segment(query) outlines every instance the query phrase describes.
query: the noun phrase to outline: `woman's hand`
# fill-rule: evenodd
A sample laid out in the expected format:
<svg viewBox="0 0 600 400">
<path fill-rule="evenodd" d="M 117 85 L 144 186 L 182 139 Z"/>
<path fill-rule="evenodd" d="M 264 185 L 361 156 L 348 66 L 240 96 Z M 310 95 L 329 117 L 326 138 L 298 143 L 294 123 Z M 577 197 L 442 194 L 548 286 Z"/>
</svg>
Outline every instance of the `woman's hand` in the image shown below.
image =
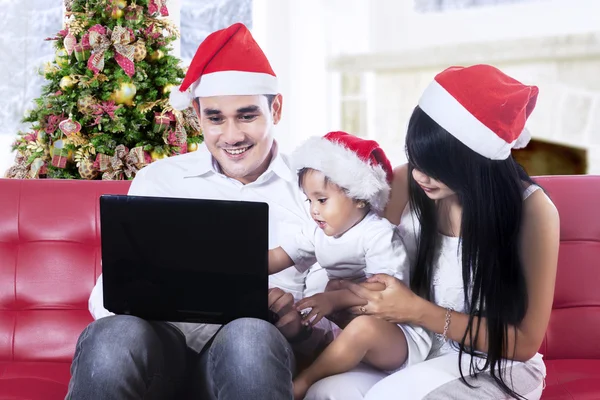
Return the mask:
<svg viewBox="0 0 600 400">
<path fill-rule="evenodd" d="M 422 306 L 428 302 L 418 296 L 413 292 L 402 282 L 394 277 L 384 274 L 377 274 L 367 280 L 370 283 L 379 283 L 385 286 L 384 290 L 380 291 L 376 291 L 370 290 L 360 285 L 349 282 L 345 284 L 353 293 L 367 301 L 367 305 L 351 307 L 350 312 L 358 315 L 367 314 L 394 323 L 419 323 Z"/>
</svg>

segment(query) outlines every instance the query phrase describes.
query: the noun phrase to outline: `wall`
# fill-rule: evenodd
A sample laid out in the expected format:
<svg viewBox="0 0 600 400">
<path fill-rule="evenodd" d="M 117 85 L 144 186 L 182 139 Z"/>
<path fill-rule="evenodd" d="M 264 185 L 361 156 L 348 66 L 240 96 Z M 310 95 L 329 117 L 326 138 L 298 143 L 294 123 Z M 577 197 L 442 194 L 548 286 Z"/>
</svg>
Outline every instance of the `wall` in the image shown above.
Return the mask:
<svg viewBox="0 0 600 400">
<path fill-rule="evenodd" d="M 451 65 L 466 65 L 483 62 L 496 65 L 517 79 L 540 86 L 540 96 L 536 110 L 530 119 L 529 126 L 535 138 L 586 149 L 588 153 L 588 173 L 600 173 L 600 62 L 600 3 L 594 0 L 542 1 L 492 7 L 480 7 L 459 11 L 418 14 L 412 8 L 412 0 L 382 1 L 371 9 L 369 50 L 361 54 L 349 54 L 331 58 L 329 64 L 330 70 L 345 74 L 375 74 L 369 89 L 373 112 L 370 136 L 380 141 L 394 163 L 405 162 L 404 137 L 408 119 L 422 91 L 437 72 Z"/>
</svg>

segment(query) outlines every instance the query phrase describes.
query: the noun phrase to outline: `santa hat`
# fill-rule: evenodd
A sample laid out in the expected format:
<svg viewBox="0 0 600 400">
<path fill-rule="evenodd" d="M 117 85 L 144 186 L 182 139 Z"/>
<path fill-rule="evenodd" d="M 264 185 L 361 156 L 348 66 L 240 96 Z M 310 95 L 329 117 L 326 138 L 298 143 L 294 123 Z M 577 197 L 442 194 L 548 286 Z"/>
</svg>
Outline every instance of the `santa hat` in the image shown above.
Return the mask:
<svg viewBox="0 0 600 400">
<path fill-rule="evenodd" d="M 277 78 L 270 65 L 265 55 L 244 24 L 236 23 L 227 28 L 211 33 L 199 46 L 182 83 L 178 90 L 171 90 L 170 101 L 173 108 L 180 110 L 190 107 L 192 98 L 231 95 L 251 95 L 278 94 Z"/>
<path fill-rule="evenodd" d="M 293 167 L 297 170 L 308 168 L 320 171 L 331 181 L 347 191 L 347 195 L 353 199 L 367 201 L 375 212 L 382 213 L 388 201 L 393 174 L 391 165 L 384 152 L 375 141 L 362 139 L 344 132 L 329 132 L 323 137 L 314 137 L 309 139 L 296 149 L 292 156 Z"/>
<path fill-rule="evenodd" d="M 424 92 L 419 102 L 420 108 L 439 125 L 472 150 L 485 157 L 494 160 L 503 160 L 508 158 L 512 149 L 525 147 L 532 136 L 525 127 L 526 120 L 534 109 L 539 91 L 537 87 L 523 84 L 490 65 L 475 65 L 470 67 L 451 67 L 438 74 Z"/>
</svg>

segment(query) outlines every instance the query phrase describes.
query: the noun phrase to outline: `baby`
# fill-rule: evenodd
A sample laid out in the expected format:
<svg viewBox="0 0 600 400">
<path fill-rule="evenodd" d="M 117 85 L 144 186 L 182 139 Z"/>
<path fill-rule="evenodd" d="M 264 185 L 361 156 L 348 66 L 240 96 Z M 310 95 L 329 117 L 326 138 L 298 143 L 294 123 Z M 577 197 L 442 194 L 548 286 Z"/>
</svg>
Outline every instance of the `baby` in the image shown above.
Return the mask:
<svg viewBox="0 0 600 400">
<path fill-rule="evenodd" d="M 351 307 L 364 305 L 365 301 L 334 282 L 341 279 L 361 282 L 374 274 L 389 274 L 409 285 L 409 264 L 397 227 L 381 216 L 389 197 L 392 167 L 384 152 L 375 141 L 365 140 L 343 132 L 332 132 L 322 137 L 311 138 L 296 150 L 291 159 L 298 174 L 299 183 L 307 198 L 313 220 L 299 234 L 284 241 L 281 246 L 269 251 L 269 274 L 294 266 L 302 273 L 317 262 L 326 270 L 330 281 L 326 291 L 297 302 L 297 309 L 311 309 L 303 318 L 304 325 L 314 325 L 324 317 Z M 301 400 L 312 384 L 322 378 L 351 370 L 362 361 L 385 371 L 391 371 L 425 359 L 432 341 L 422 328 L 399 326 L 367 315 L 358 317 L 343 325 L 343 329 L 310 367 L 300 373 L 294 380 L 294 397 Z"/>
</svg>

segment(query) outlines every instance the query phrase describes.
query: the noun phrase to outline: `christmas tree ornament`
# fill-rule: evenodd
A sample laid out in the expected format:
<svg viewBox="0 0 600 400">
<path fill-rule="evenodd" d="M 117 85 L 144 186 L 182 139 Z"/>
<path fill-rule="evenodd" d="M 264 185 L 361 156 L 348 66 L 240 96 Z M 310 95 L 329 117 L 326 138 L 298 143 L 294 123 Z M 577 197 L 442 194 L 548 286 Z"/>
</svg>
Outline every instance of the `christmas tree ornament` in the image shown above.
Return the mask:
<svg viewBox="0 0 600 400">
<path fill-rule="evenodd" d="M 159 49 L 155 51 L 149 53 L 147 57 L 149 61 L 155 62 L 163 58 L 164 56 L 164 54 L 162 50 Z"/>
<path fill-rule="evenodd" d="M 117 7 L 117 8 L 122 10 L 126 8 L 127 6 L 127 1 L 125 0 L 114 0 L 113 3 L 113 5 Z"/>
<path fill-rule="evenodd" d="M 188 126 L 189 136 L 202 136 L 202 131 L 199 120 L 194 109 L 192 108 L 186 108 L 182 113 L 184 124 Z"/>
<path fill-rule="evenodd" d="M 198 143 L 194 142 L 192 142 L 187 144 L 187 148 L 188 152 L 193 152 L 197 150 L 198 148 Z"/>
<path fill-rule="evenodd" d="M 144 40 L 140 39 L 134 44 L 134 54 L 133 56 L 135 61 L 138 62 L 143 61 L 147 54 L 146 45 L 146 44 Z"/>
<path fill-rule="evenodd" d="M 112 10 L 111 14 L 111 18 L 117 20 L 123 17 L 124 15 L 124 11 L 121 9 L 117 7 L 114 7 Z"/>
<path fill-rule="evenodd" d="M 85 158 L 80 162 L 78 167 L 78 171 L 81 177 L 82 178 L 88 180 L 93 180 L 99 175 L 99 170 L 95 167 L 93 159 L 89 158 Z"/>
<path fill-rule="evenodd" d="M 114 57 L 119 65 L 130 78 L 135 74 L 135 66 L 133 62 L 133 58 L 135 49 L 133 45 L 130 44 L 132 40 L 132 32 L 127 28 L 117 25 L 112 32 L 101 25 L 96 25 L 90 28 L 89 38 L 89 42 L 92 49 L 93 53 L 89 60 L 87 65 L 89 69 L 93 71 L 96 75 L 104 69 L 105 62 L 104 57 L 107 50 L 114 49 Z"/>
<path fill-rule="evenodd" d="M 66 90 L 72 88 L 77 82 L 77 80 L 72 78 L 71 76 L 65 76 L 60 80 L 59 85 L 62 90 Z"/>
<path fill-rule="evenodd" d="M 30 166 L 29 175 L 28 173 L 30 179 L 34 179 L 39 178 L 40 175 L 45 175 L 47 172 L 46 164 L 42 158 L 35 158 L 37 159 L 33 160 Z"/>
<path fill-rule="evenodd" d="M 78 111 L 83 114 L 90 114 L 94 111 L 94 107 L 97 103 L 96 99 L 92 96 L 91 95 L 87 95 L 87 96 L 80 97 L 77 102 Z"/>
<path fill-rule="evenodd" d="M 55 55 L 55 61 L 57 65 L 61 68 L 63 68 L 69 65 L 69 54 L 68 54 L 66 49 L 62 48 L 60 48 L 56 50 Z"/>
<path fill-rule="evenodd" d="M 153 131 L 156 133 L 162 133 L 168 130 L 171 124 L 175 119 L 173 114 L 170 112 L 163 113 L 155 112 L 154 125 Z"/>
<path fill-rule="evenodd" d="M 63 169 L 66 168 L 66 164 L 73 161 L 73 151 L 66 149 L 66 141 L 62 138 L 55 141 L 49 151 L 51 159 L 52 159 L 51 164 L 55 167 Z"/>
<path fill-rule="evenodd" d="M 124 104 L 128 106 L 133 106 L 133 101 L 137 91 L 136 86 L 132 83 L 123 82 L 120 86 L 120 88 L 114 91 L 110 98 L 113 101 L 118 104 Z"/>
<path fill-rule="evenodd" d="M 172 84 L 168 84 L 163 87 L 162 93 L 165 94 L 165 95 L 170 93 L 172 89 L 177 87 L 177 86 Z"/>
<path fill-rule="evenodd" d="M 166 4 L 167 4 L 167 0 L 149 0 L 148 7 L 148 11 L 150 15 L 154 15 L 155 14 L 160 13 L 161 16 L 169 16 L 169 13 Z"/>
<path fill-rule="evenodd" d="M 47 135 L 45 131 L 40 129 L 40 130 L 37 131 L 36 135 L 37 141 L 38 141 L 43 144 L 45 144 L 47 141 Z"/>
<path fill-rule="evenodd" d="M 91 54 L 90 50 L 85 48 L 83 44 L 79 43 L 74 46 L 74 50 L 75 56 L 78 62 L 82 62 L 88 60 Z"/>
<path fill-rule="evenodd" d="M 168 157 L 164 152 L 160 152 L 155 150 L 153 150 L 150 154 L 152 161 L 156 161 Z"/>
<path fill-rule="evenodd" d="M 63 44 L 64 48 L 69 56 L 73 53 L 74 49 L 74 47 L 77 43 L 77 39 L 71 31 L 69 31 L 65 38 L 64 37 Z"/>
<path fill-rule="evenodd" d="M 118 145 L 113 156 L 109 156 L 105 154 L 98 154 L 96 160 L 99 171 L 103 173 L 102 178 L 104 180 L 122 180 L 125 176 L 129 179 L 133 178 L 138 171 L 146 165 L 143 148 L 140 146 L 129 150 L 123 145 Z"/>
<path fill-rule="evenodd" d="M 69 115 L 69 118 L 59 123 L 59 128 L 67 137 L 78 134 L 81 130 L 81 125 L 79 122 L 75 121 Z"/>
<path fill-rule="evenodd" d="M 125 19 L 128 21 L 136 21 L 140 19 L 143 15 L 143 8 L 144 7 L 133 4 L 127 6 L 124 11 L 125 13 Z"/>
</svg>

